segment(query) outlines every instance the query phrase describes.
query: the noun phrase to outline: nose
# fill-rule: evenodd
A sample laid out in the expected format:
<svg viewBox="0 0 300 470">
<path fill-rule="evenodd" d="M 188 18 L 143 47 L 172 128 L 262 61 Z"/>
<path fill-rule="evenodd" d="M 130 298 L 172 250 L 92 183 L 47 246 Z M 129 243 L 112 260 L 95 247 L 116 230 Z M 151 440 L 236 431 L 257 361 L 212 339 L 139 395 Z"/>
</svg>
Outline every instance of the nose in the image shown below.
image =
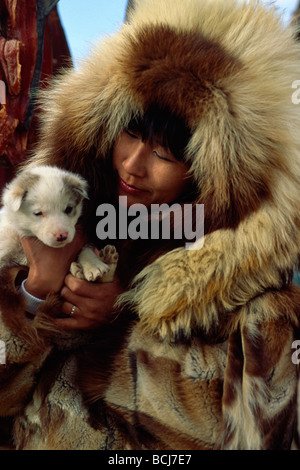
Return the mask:
<svg viewBox="0 0 300 470">
<path fill-rule="evenodd" d="M 148 151 L 147 144 L 141 141 L 139 141 L 130 151 L 126 158 L 123 161 L 123 166 L 127 173 L 135 176 L 142 177 L 146 176 L 147 168 L 147 153 Z"/>
<path fill-rule="evenodd" d="M 56 233 L 55 237 L 57 242 L 61 242 L 65 241 L 68 237 L 68 232 L 60 232 Z"/>
</svg>

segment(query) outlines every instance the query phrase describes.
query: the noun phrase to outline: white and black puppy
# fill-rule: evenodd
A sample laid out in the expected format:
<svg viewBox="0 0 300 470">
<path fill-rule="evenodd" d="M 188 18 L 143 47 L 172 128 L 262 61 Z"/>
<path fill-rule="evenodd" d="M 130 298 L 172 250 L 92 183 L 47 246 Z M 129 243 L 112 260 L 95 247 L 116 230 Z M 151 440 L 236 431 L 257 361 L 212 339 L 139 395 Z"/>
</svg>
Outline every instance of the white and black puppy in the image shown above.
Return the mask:
<svg viewBox="0 0 300 470">
<path fill-rule="evenodd" d="M 81 176 L 56 167 L 48 166 L 35 166 L 37 167 L 22 170 L 5 188 L 2 195 L 2 202 L 3 206 L 0 212 L 0 267 L 17 263 L 26 265 L 27 261 L 20 242 L 20 236 L 38 238 L 42 243 L 51 247 L 60 248 L 71 242 L 75 235 L 76 225 L 81 214 L 84 199 L 88 198 L 88 184 Z M 70 270 L 76 277 L 93 281 L 108 281 L 113 276 L 117 258 L 115 247 L 107 246 L 98 257 L 90 246 L 85 246 L 80 253 L 77 262 L 72 264 Z"/>
</svg>

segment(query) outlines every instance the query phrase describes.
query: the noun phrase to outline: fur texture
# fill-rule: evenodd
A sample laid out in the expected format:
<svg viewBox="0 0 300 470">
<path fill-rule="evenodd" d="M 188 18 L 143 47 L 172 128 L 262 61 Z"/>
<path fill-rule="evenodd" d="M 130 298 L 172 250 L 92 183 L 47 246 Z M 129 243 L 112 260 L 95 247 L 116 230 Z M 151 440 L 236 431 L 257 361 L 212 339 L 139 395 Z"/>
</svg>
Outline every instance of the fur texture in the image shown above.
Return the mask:
<svg viewBox="0 0 300 470">
<path fill-rule="evenodd" d="M 284 27 L 273 9 L 267 10 L 257 2 L 213 1 L 174 1 L 170 7 L 167 2 L 142 0 L 136 2 L 136 8 L 119 33 L 105 40 L 81 66 L 80 70 L 68 72 L 56 82 L 44 101 L 44 131 L 39 148 L 32 160 L 33 164 L 49 162 L 78 171 L 89 178 L 88 158 L 101 159 L 112 146 L 115 139 L 134 114 L 141 114 L 153 101 L 162 104 L 186 120 L 193 133 L 186 156 L 199 189 L 196 202 L 205 204 L 205 233 L 204 248 L 187 252 L 184 248 L 167 254 L 140 273 L 137 285 L 124 299 L 133 305 L 147 328 L 165 338 L 173 339 L 175 334 L 190 335 L 194 327 L 207 329 L 217 321 L 220 307 L 230 312 L 270 287 L 279 288 L 288 280 L 299 259 L 299 199 L 299 109 L 291 101 L 291 85 L 299 76 L 299 47 L 294 40 L 293 28 Z M 198 273 L 196 287 L 186 273 Z M 99 192 L 99 183 L 95 182 L 94 193 Z M 87 76 L 91 86 L 86 87 Z"/>
</svg>

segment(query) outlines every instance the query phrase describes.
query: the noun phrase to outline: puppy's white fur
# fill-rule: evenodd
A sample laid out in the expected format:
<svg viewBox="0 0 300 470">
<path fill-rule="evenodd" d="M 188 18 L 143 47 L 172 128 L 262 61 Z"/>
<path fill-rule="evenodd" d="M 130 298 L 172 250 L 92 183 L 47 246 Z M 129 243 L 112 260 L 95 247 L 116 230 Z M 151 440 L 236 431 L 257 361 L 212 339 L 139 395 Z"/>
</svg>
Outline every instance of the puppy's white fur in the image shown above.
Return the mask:
<svg viewBox="0 0 300 470">
<path fill-rule="evenodd" d="M 79 175 L 52 166 L 39 166 L 21 171 L 15 179 L 5 187 L 2 197 L 3 206 L 0 212 L 0 267 L 5 265 L 22 264 L 26 265 L 27 261 L 20 242 L 20 236 L 38 238 L 42 243 L 51 247 L 60 248 L 71 242 L 75 235 L 75 228 L 82 211 L 83 200 L 88 197 L 88 186 L 86 181 Z M 75 276 L 94 281 L 109 271 L 109 266 L 94 253 L 90 246 L 85 246 L 78 257 L 78 263 L 72 264 L 71 271 Z"/>
</svg>

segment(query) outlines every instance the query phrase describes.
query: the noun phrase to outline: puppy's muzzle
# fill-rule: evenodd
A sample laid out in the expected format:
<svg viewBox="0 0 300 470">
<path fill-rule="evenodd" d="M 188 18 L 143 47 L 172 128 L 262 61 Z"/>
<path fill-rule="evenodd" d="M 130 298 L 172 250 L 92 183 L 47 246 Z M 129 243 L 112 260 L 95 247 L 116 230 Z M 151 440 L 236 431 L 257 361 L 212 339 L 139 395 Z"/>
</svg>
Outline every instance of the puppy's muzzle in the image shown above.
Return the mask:
<svg viewBox="0 0 300 470">
<path fill-rule="evenodd" d="M 68 232 L 64 232 L 60 233 L 57 233 L 56 236 L 56 241 L 59 242 L 65 242 L 63 241 L 67 240 L 68 236 Z"/>
</svg>

